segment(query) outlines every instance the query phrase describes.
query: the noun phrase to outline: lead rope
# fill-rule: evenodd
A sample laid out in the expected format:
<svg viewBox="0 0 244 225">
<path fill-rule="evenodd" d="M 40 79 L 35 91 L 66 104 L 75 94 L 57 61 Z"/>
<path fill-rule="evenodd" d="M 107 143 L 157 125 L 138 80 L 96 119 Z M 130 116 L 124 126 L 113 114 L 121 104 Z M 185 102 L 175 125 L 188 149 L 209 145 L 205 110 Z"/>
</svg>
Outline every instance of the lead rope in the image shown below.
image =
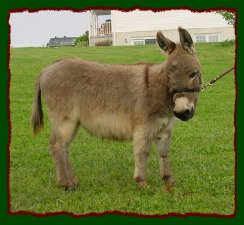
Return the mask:
<svg viewBox="0 0 244 225">
<path fill-rule="evenodd" d="M 234 68 L 233 66 L 232 68 L 231 68 L 227 70 L 223 73 L 210 80 L 208 83 L 202 86 L 201 91 L 204 91 L 207 87 L 211 86 L 218 80 L 228 74 L 235 69 Z"/>
</svg>

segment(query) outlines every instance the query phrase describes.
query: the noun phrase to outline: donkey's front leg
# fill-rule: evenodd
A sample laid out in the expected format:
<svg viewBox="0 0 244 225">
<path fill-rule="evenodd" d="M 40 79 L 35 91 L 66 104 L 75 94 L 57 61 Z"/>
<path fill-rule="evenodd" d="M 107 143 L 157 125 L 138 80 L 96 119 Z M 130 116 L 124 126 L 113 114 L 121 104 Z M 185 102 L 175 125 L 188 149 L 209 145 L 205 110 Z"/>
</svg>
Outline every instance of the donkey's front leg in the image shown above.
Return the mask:
<svg viewBox="0 0 244 225">
<path fill-rule="evenodd" d="M 170 191 L 174 183 L 173 179 L 171 175 L 170 166 L 169 156 L 170 144 L 171 133 L 172 133 L 171 129 L 164 129 L 163 131 L 158 134 L 156 142 L 157 144 L 158 155 L 159 159 L 160 169 L 161 178 L 165 181 L 167 189 Z"/>
<path fill-rule="evenodd" d="M 146 169 L 148 157 L 150 152 L 151 144 L 151 136 L 147 126 L 143 127 L 140 127 L 136 129 L 133 135 L 134 155 L 135 162 L 135 166 L 134 179 L 138 186 L 139 187 L 145 187 L 146 185 Z"/>
</svg>

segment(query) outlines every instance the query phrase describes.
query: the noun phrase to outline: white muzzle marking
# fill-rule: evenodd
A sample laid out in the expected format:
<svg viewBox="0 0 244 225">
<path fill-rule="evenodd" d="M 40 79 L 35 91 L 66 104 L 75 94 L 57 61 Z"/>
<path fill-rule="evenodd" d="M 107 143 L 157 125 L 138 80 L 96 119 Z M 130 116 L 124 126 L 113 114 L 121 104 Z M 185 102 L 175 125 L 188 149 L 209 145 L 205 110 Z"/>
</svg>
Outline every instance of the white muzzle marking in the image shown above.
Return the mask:
<svg viewBox="0 0 244 225">
<path fill-rule="evenodd" d="M 188 98 L 184 96 L 185 97 L 180 97 L 176 98 L 174 103 L 175 103 L 174 111 L 178 113 L 183 112 L 187 110 L 195 109 L 194 108 L 194 104 L 191 102 L 190 102 Z"/>
</svg>

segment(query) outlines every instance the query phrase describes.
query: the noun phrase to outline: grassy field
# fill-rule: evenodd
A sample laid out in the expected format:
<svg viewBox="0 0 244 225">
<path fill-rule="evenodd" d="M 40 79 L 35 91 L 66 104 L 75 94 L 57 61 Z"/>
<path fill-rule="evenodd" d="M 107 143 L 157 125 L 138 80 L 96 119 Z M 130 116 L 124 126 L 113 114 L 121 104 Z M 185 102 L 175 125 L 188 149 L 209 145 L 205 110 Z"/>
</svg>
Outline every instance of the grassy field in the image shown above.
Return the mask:
<svg viewBox="0 0 244 225">
<path fill-rule="evenodd" d="M 46 110 L 44 106 L 45 124 L 45 129 L 33 139 L 29 122 L 35 81 L 41 69 L 61 57 L 72 56 L 101 62 L 130 64 L 140 61 L 159 63 L 164 59 L 157 46 L 139 46 L 133 47 L 53 48 L 29 48 L 11 49 L 10 68 L 11 72 L 10 95 L 10 105 L 12 129 L 10 151 L 10 195 L 11 211 L 15 212 L 24 210 L 41 214 L 51 212 L 65 211 L 80 214 L 118 210 L 122 212 L 128 212 L 151 215 L 158 214 L 198 212 L 196 213 L 214 213 L 224 215 L 234 214 L 234 164 L 235 160 L 234 143 L 234 113 L 235 87 L 233 73 L 224 78 L 213 87 L 200 94 L 200 99 L 195 117 L 188 122 L 178 122 L 174 130 L 171 145 L 171 160 L 173 176 L 176 182 L 173 195 L 167 192 L 159 176 L 159 168 L 155 146 L 153 146 L 149 160 L 147 176 L 150 187 L 145 189 L 138 189 L 135 185 L 133 179 L 134 165 L 131 142 L 119 142 L 108 140 L 101 140 L 90 135 L 81 129 L 71 147 L 71 158 L 75 173 L 81 182 L 76 192 L 68 192 L 56 187 L 56 181 L 53 162 L 49 153 L 48 145 L 50 133 L 50 126 L 47 116 Z M 212 44 L 197 44 L 198 55 L 202 65 L 203 77 L 205 81 L 233 66 L 235 54 L 234 45 Z"/>
</svg>

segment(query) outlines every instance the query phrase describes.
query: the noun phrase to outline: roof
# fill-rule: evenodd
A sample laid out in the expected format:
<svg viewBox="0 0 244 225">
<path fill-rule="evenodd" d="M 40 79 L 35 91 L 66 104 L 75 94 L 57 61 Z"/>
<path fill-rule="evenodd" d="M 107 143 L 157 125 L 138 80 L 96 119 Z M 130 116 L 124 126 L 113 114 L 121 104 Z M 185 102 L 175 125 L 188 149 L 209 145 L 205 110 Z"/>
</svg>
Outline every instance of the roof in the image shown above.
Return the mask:
<svg viewBox="0 0 244 225">
<path fill-rule="evenodd" d="M 103 15 L 111 15 L 111 10 L 92 10 L 96 13 L 95 14 L 100 16 Z"/>
<path fill-rule="evenodd" d="M 75 45 L 75 41 L 77 37 L 69 37 L 63 36 L 65 37 L 60 37 L 50 38 L 49 43 L 46 45 L 50 47 L 65 46 L 71 46 Z"/>
</svg>

